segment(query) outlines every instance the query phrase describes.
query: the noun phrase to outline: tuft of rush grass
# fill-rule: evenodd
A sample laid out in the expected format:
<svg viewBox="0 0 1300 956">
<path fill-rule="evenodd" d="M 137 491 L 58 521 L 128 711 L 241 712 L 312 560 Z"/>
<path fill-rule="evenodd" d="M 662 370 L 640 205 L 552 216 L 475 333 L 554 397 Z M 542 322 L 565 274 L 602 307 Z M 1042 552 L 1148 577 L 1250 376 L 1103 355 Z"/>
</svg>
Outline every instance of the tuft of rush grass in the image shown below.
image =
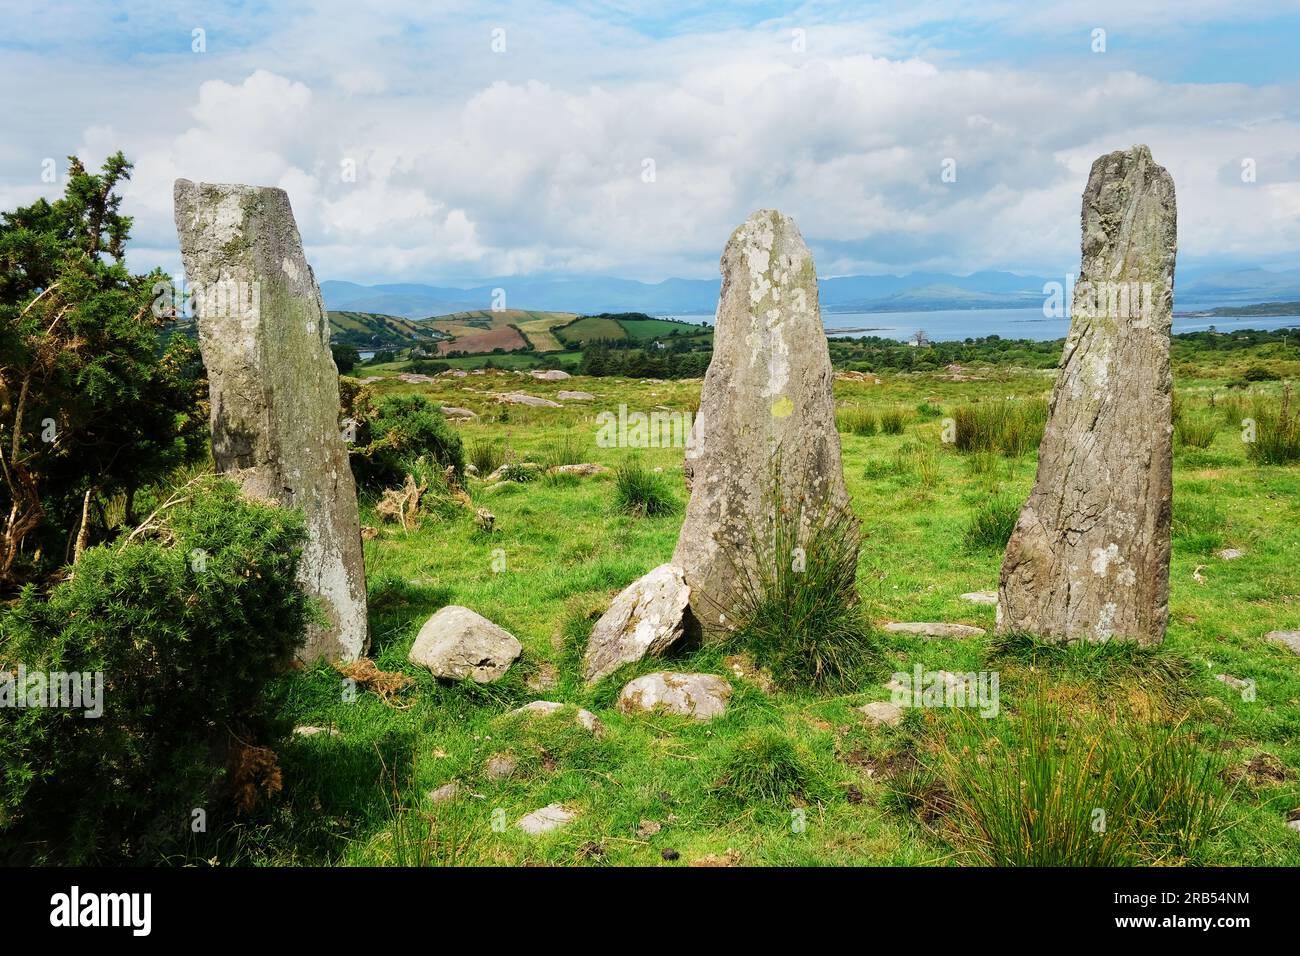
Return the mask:
<svg viewBox="0 0 1300 956">
<path fill-rule="evenodd" d="M 885 435 L 902 435 L 908 419 L 908 414 L 904 409 L 897 407 L 889 407 L 881 412 L 879 418 L 880 432 Z"/>
<path fill-rule="evenodd" d="M 850 406 L 839 411 L 837 415 L 837 426 L 839 431 L 861 436 L 874 436 L 879 430 L 880 424 L 875 414 L 868 409 L 860 406 Z"/>
<path fill-rule="evenodd" d="M 507 457 L 507 452 L 502 442 L 493 440 L 481 439 L 473 442 L 469 445 L 467 457 L 469 463 L 474 465 L 479 475 L 485 478 L 503 464 Z"/>
<path fill-rule="evenodd" d="M 756 803 L 770 803 L 786 809 L 798 802 L 811 802 L 825 796 L 826 786 L 815 767 L 788 736 L 777 728 L 761 727 L 741 735 L 727 750 L 719 768 L 719 776 L 711 792 L 723 805 L 744 807 Z"/>
<path fill-rule="evenodd" d="M 561 439 L 548 443 L 537 457 L 543 471 L 547 471 L 558 466 L 584 463 L 584 449 L 583 445 L 572 432 L 566 432 Z"/>
<path fill-rule="evenodd" d="M 1023 400 L 1001 399 L 958 406 L 953 413 L 955 428 L 955 446 L 959 452 L 995 451 L 1007 457 L 1018 457 L 1037 447 L 1041 441 L 1047 418 L 1047 402 L 1042 398 Z"/>
<path fill-rule="evenodd" d="M 1175 427 L 1175 441 L 1181 448 L 1207 449 L 1211 445 L 1218 430 L 1217 423 L 1210 419 L 1201 417 L 1195 417 L 1184 414 L 1178 418 Z"/>
<path fill-rule="evenodd" d="M 1023 632 L 1010 632 L 993 635 L 988 644 L 987 659 L 990 666 L 1014 665 L 1029 673 L 1046 673 L 1054 679 L 1091 687 L 1103 693 L 1118 693 L 1121 697 L 1125 686 L 1141 686 L 1145 692 L 1171 704 L 1187 701 L 1190 694 L 1189 684 L 1195 671 L 1191 661 L 1162 644 L 1145 646 L 1134 641 L 1112 640 L 1102 642 L 1080 641 L 1065 643 L 1050 641 Z"/>
<path fill-rule="evenodd" d="M 735 562 L 735 607 L 728 608 L 728 617 L 738 622 L 728 642 L 751 653 L 759 666 L 769 669 L 778 685 L 845 690 L 857 686 L 876 658 L 873 633 L 862 608 L 855 582 L 859 547 L 859 522 L 849 509 L 828 504 L 816 511 L 806 510 L 804 495 L 784 495 L 778 463 L 769 479 L 765 525 L 750 528 L 750 559 Z"/>
<path fill-rule="evenodd" d="M 1247 443 L 1247 454 L 1254 463 L 1266 465 L 1288 465 L 1300 461 L 1300 417 L 1292 407 L 1292 390 L 1289 382 L 1284 388 L 1280 402 L 1276 405 L 1262 398 L 1257 398 L 1252 409 L 1254 424 L 1254 440 Z"/>
<path fill-rule="evenodd" d="M 966 529 L 963 540 L 967 549 L 973 551 L 1004 551 L 1017 523 L 1023 503 L 1018 498 L 1002 495 L 987 500 L 976 511 Z"/>
<path fill-rule="evenodd" d="M 1193 738 L 1180 723 L 1159 726 L 1125 714 L 1119 718 L 1071 713 L 1040 687 L 1027 697 L 1013 721 L 996 723 L 959 710 L 944 725 L 939 744 L 931 750 L 931 765 L 952 803 L 940 830 L 962 856 L 984 866 L 1119 866 L 1194 863 L 1204 858 L 1227 803 L 1220 761 Z"/>
<path fill-rule="evenodd" d="M 615 509 L 618 513 L 643 517 L 655 517 L 672 514 L 678 510 L 678 503 L 666 479 L 638 460 L 633 459 L 625 462 L 617 468 L 615 476 L 614 503 Z"/>
</svg>

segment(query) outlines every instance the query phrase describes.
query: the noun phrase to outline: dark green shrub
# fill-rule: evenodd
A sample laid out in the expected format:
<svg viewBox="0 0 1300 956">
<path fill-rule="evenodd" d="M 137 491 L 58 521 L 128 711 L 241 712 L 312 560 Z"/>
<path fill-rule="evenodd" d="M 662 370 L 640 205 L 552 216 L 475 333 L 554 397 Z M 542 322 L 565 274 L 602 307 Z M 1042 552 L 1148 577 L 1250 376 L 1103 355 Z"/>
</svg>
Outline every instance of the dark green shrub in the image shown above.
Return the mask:
<svg viewBox="0 0 1300 956">
<path fill-rule="evenodd" d="M 742 805 L 764 802 L 787 806 L 797 801 L 813 800 L 824 794 L 824 783 L 810 762 L 790 739 L 777 729 L 764 728 L 748 732 L 738 739 L 726 754 L 720 768 L 720 776 L 713 789 L 714 795 L 726 803 Z"/>
<path fill-rule="evenodd" d="M 387 397 L 369 409 L 359 421 L 357 440 L 351 452 L 352 468 L 359 484 L 372 489 L 400 486 L 418 459 L 423 457 L 444 467 L 452 466 L 458 476 L 463 475 L 465 459 L 461 437 L 447 421 L 438 408 L 422 395 Z"/>
<path fill-rule="evenodd" d="M 269 680 L 288 665 L 314 610 L 294 579 L 305 533 L 299 514 L 243 500 L 231 483 L 209 479 L 189 486 L 131 538 L 85 551 L 71 578 L 43 595 L 31 587 L 0 619 L 0 670 L 103 674 L 102 715 L 94 719 L 68 707 L 0 708 L 0 841 L 18 861 L 83 863 L 133 860 L 154 861 L 189 837 L 192 810 L 205 809 L 210 828 L 235 782 L 252 787 L 243 802 L 278 788 L 278 770 L 272 752 L 250 747 L 265 737 L 264 688 Z M 257 771 L 251 778 L 226 779 L 224 766 L 231 761 Z"/>
<path fill-rule="evenodd" d="M 1181 415 L 1175 425 L 1175 439 L 1178 446 L 1184 448 L 1206 449 L 1211 445 L 1218 430 L 1217 423 L 1212 420 L 1188 415 Z"/>
<path fill-rule="evenodd" d="M 474 465 L 480 477 L 486 478 L 505 462 L 507 453 L 503 443 L 487 440 L 479 440 L 470 445 L 468 456 L 468 462 Z"/>
</svg>

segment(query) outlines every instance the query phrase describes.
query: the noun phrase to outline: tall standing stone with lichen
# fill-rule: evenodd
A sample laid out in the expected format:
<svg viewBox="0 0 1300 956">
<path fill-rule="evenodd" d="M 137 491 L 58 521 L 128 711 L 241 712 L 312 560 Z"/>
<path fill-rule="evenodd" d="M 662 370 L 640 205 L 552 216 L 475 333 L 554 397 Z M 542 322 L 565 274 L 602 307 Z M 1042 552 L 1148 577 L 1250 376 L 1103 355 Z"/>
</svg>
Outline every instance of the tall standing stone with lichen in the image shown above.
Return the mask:
<svg viewBox="0 0 1300 956">
<path fill-rule="evenodd" d="M 793 220 L 774 210 L 759 210 L 733 233 L 721 258 L 722 289 L 715 320 L 713 356 L 702 386 L 699 411 L 685 450 L 685 471 L 691 494 L 672 563 L 682 568 L 690 591 L 691 608 L 709 636 L 726 631 L 745 570 L 754 567 L 756 542 L 762 543 L 777 506 L 797 508 L 807 521 L 848 506 L 833 399 L 833 372 L 819 309 L 818 286 L 813 260 Z"/>
<path fill-rule="evenodd" d="M 339 426 L 338 374 L 329 347 L 329 327 L 319 290 L 305 256 L 288 198 L 284 190 L 240 185 L 197 184 L 179 179 L 174 188 L 175 218 L 187 277 L 198 320 L 200 346 L 209 381 L 213 454 L 217 470 L 239 482 L 246 496 L 302 510 L 309 534 L 299 566 L 299 578 L 306 591 L 320 600 L 327 622 L 310 630 L 298 655 L 303 660 L 351 661 L 368 650 L 367 600 L 355 485 Z"/>
<path fill-rule="evenodd" d="M 1001 570 L 997 628 L 1002 632 L 1027 632 L 1058 641 L 1124 639 L 1152 645 L 1163 640 L 1168 614 L 1172 480 L 1172 388 L 1170 338 L 1176 246 L 1175 185 L 1165 169 L 1155 164 L 1146 145 L 1101 156 L 1092 166 L 1082 206 L 1082 264 L 1072 301 L 1072 319 L 1041 445 L 1035 484 L 1012 534 Z"/>
</svg>

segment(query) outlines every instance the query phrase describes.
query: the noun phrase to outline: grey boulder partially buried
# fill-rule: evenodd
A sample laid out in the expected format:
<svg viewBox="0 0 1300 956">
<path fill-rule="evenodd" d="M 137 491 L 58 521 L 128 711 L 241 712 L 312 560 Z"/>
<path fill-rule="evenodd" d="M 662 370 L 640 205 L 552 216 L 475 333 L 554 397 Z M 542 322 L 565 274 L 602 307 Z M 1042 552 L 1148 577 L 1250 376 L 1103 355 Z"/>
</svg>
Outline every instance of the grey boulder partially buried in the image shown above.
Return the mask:
<svg viewBox="0 0 1300 956">
<path fill-rule="evenodd" d="M 726 680 L 715 675 L 692 673 L 657 672 L 634 679 L 621 690 L 616 709 L 625 714 L 641 713 L 662 713 L 693 718 L 700 721 L 710 720 L 725 713 L 733 689 Z"/>
<path fill-rule="evenodd" d="M 522 652 L 522 646 L 513 635 L 475 612 L 463 606 L 450 605 L 441 609 L 428 619 L 421 629 L 408 655 L 410 663 L 428 668 L 435 676 L 451 679 L 469 679 L 479 683 L 492 683 L 502 678 Z"/>
<path fill-rule="evenodd" d="M 584 679 L 589 684 L 604 678 L 625 664 L 637 662 L 647 655 L 659 655 L 682 639 L 695 625 L 689 606 L 690 591 L 681 568 L 671 563 L 655 568 L 620 592 L 593 628 L 584 658 Z"/>
</svg>

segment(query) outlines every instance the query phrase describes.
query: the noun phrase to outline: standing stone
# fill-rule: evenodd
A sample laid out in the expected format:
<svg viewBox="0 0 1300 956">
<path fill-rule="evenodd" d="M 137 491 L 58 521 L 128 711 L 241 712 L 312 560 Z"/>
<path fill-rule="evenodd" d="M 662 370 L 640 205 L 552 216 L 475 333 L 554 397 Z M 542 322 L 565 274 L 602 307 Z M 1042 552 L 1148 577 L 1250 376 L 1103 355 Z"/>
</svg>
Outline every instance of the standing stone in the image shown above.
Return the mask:
<svg viewBox="0 0 1300 956">
<path fill-rule="evenodd" d="M 329 328 L 320 293 L 304 252 L 287 195 L 281 189 L 233 185 L 197 184 L 181 179 L 174 186 L 175 217 L 186 274 L 197 312 L 200 346 L 209 381 L 213 457 L 218 471 L 238 482 L 246 496 L 302 510 L 309 532 L 297 573 L 305 589 L 320 600 L 328 622 L 312 627 L 297 655 L 303 660 L 352 661 L 368 650 L 367 607 L 362 546 L 354 481 L 339 426 L 338 374 L 329 347 Z"/>
<path fill-rule="evenodd" d="M 722 289 L 716 315 L 713 356 L 702 386 L 699 411 L 686 445 L 684 469 L 691 494 L 672 563 L 684 569 L 692 610 L 710 638 L 726 631 L 728 609 L 736 605 L 738 572 L 754 566 L 753 541 L 772 523 L 774 473 L 779 472 L 782 503 L 788 505 L 801 497 L 805 525 L 826 509 L 848 507 L 832 391 L 833 373 L 819 308 L 818 287 L 813 260 L 793 220 L 773 210 L 759 210 L 733 233 L 721 258 Z"/>
<path fill-rule="evenodd" d="M 1163 640 L 1168 613 L 1172 476 L 1170 336 L 1176 247 L 1175 186 L 1166 170 L 1155 164 L 1146 145 L 1101 156 L 1092 166 L 1082 206 L 1082 265 L 1073 296 L 1072 319 L 1040 449 L 1035 484 L 1010 539 L 1001 573 L 997 619 L 1000 632 L 1023 631 L 1060 641 L 1125 639 L 1153 645 Z"/>
</svg>

